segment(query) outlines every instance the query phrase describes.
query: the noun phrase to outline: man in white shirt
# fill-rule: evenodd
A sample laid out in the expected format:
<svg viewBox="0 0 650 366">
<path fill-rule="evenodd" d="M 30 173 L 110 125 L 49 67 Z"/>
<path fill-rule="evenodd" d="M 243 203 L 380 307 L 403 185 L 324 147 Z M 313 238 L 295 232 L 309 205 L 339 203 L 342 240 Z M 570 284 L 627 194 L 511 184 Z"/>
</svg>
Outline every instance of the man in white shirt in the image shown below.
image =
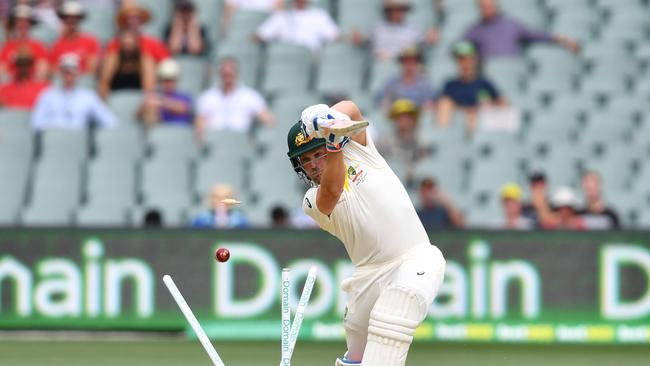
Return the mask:
<svg viewBox="0 0 650 366">
<path fill-rule="evenodd" d="M 70 53 L 62 56 L 59 63 L 61 75 L 61 86 L 54 86 L 43 91 L 37 100 L 31 119 L 33 130 L 54 129 L 65 129 L 80 130 L 84 128 L 92 121 L 104 127 L 112 127 L 118 123 L 116 117 L 92 89 L 76 85 L 80 70 L 80 61 L 78 55 Z"/>
<path fill-rule="evenodd" d="M 298 45 L 306 47 L 313 51 L 317 51 L 327 42 L 335 40 L 339 34 L 339 28 L 327 12 L 321 9 L 308 7 L 309 0 L 293 0 L 293 7 L 275 12 L 263 23 L 259 26 L 256 36 L 257 41 L 265 42 L 276 41 Z"/>
<path fill-rule="evenodd" d="M 323 104 L 312 106 L 303 111 L 300 122 L 293 126 L 288 135 L 289 157 L 297 174 L 313 183 L 303 199 L 303 210 L 316 221 L 320 227 L 334 235 L 342 241 L 355 267 L 353 275 L 342 282 L 341 288 L 349 294 L 344 323 L 348 350 L 344 357 L 336 360 L 336 365 L 403 366 L 416 328 L 424 319 L 443 281 L 445 261 L 439 249 L 432 245 L 404 186 L 378 152 L 370 135 L 364 130 L 349 132 L 344 136 L 333 132 L 341 126 L 353 126 L 364 117 L 353 102 L 342 101 L 331 108 Z"/>
<path fill-rule="evenodd" d="M 238 69 L 237 60 L 230 58 L 224 58 L 220 64 L 220 73 L 221 85 L 213 87 L 203 92 L 198 99 L 195 126 L 197 136 L 201 141 L 205 130 L 231 130 L 245 133 L 249 131 L 255 119 L 266 125 L 272 124 L 274 120 L 262 95 L 255 90 L 238 82 Z"/>
</svg>

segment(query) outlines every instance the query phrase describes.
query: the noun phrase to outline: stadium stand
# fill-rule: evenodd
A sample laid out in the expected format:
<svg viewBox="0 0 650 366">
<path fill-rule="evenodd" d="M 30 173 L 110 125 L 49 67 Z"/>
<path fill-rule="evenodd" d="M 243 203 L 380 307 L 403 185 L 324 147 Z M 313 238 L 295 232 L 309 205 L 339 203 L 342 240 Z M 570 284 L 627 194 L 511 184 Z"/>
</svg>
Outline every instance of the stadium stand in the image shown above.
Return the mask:
<svg viewBox="0 0 650 366">
<path fill-rule="evenodd" d="M 233 56 L 239 61 L 241 81 L 265 94 L 277 123 L 271 127 L 256 127 L 250 135 L 223 131 L 206 134 L 203 146 L 197 145 L 192 128 L 160 125 L 147 131 L 137 119 L 137 109 L 144 95 L 138 90 L 113 92 L 106 102 L 121 122 L 114 129 L 90 129 L 85 132 L 48 130 L 38 134 L 30 131 L 29 112 L 0 108 L 0 225 L 140 226 L 143 213 L 152 207 L 162 211 L 167 226 L 186 226 L 213 183 L 222 182 L 236 187 L 245 203 L 244 207 L 253 225 L 269 225 L 268 210 L 278 202 L 291 211 L 300 207 L 302 187 L 285 156 L 286 132 L 305 106 L 323 101 L 325 96 L 341 95 L 356 101 L 373 125 L 371 131 L 379 135 L 392 133 L 393 127 L 373 98 L 386 81 L 400 72 L 396 62 L 374 60 L 368 48 L 358 47 L 346 40 L 352 29 L 369 30 L 381 16 L 378 0 L 342 0 L 318 1 L 316 5 L 330 12 L 342 30 L 341 39 L 313 55 L 307 48 L 283 44 L 256 44 L 250 37 L 268 14 L 243 11 L 235 13 L 227 40 L 218 35 L 222 0 L 194 0 L 200 22 L 208 28 L 211 51 L 204 57 L 176 57 L 182 71 L 178 88 L 195 96 L 218 82 L 216 68 L 220 59 Z M 417 132 L 433 153 L 415 164 L 415 177 L 433 176 L 467 216 L 469 226 L 485 226 L 501 213 L 498 190 L 506 182 L 526 183 L 524 177 L 535 170 L 547 173 L 552 190 L 566 184 L 578 190 L 580 173 L 590 168 L 602 174 L 606 200 L 619 210 L 625 227 L 650 227 L 650 27 L 650 5 L 648 0 L 499 0 L 504 12 L 532 27 L 579 39 L 582 51 L 577 56 L 555 45 L 537 44 L 527 48 L 523 59 L 494 59 L 483 65 L 483 72 L 494 81 L 509 102 L 523 111 L 522 128 L 515 134 L 480 131 L 468 138 L 458 117 L 448 129 L 437 127 L 430 111 L 423 112 Z M 436 27 L 441 35 L 437 45 L 424 49 L 427 73 L 437 89 L 457 70 L 449 49 L 478 17 L 475 0 L 434 1 L 414 0 L 410 19 L 423 28 Z M 81 27 L 99 38 L 104 46 L 115 34 L 115 9 L 99 8 L 89 12 Z M 171 1 L 136 0 L 152 12 L 152 21 L 145 25 L 146 33 L 160 38 L 171 14 Z M 56 34 L 41 27 L 33 29 L 34 37 L 50 43 Z M 407 173 L 396 161 L 393 171 Z M 82 84 L 93 86 L 95 81 L 87 77 Z M 411 196 L 417 197 L 416 187 L 409 187 Z"/>
</svg>

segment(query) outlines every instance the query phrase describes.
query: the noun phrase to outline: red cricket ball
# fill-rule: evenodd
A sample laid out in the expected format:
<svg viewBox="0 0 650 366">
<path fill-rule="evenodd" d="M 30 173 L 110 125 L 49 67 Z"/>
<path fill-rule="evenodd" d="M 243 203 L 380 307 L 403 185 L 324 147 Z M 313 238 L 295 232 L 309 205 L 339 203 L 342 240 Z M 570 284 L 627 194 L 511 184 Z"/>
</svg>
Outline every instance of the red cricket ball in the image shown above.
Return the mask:
<svg viewBox="0 0 650 366">
<path fill-rule="evenodd" d="M 227 262 L 230 257 L 230 253 L 228 249 L 224 248 L 220 248 L 216 251 L 215 255 L 215 259 L 220 262 Z"/>
</svg>

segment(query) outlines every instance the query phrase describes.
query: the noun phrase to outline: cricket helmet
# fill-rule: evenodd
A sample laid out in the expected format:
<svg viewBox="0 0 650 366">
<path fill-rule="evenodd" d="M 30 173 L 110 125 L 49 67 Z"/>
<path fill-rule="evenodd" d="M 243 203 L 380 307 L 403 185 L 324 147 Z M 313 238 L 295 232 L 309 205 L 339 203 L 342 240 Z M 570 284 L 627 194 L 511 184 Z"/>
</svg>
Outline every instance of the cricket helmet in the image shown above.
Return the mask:
<svg viewBox="0 0 650 366">
<path fill-rule="evenodd" d="M 302 129 L 302 122 L 299 121 L 291 127 L 287 138 L 288 148 L 288 152 L 287 154 L 291 162 L 295 172 L 302 178 L 310 182 L 310 180 L 300 162 L 300 156 L 307 152 L 326 145 L 325 139 L 308 137 Z"/>
</svg>

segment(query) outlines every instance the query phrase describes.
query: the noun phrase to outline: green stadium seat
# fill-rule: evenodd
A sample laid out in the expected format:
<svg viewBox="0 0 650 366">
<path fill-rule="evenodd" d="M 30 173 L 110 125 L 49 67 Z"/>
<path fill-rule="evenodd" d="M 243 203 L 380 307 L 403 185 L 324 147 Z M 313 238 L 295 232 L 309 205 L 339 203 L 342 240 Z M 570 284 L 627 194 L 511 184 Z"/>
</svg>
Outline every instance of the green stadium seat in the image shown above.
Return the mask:
<svg viewBox="0 0 650 366">
<path fill-rule="evenodd" d="M 563 0 L 544 0 L 547 7 L 558 12 L 565 12 L 569 13 L 580 12 L 578 13 L 586 12 L 592 8 L 591 0 L 573 0 L 569 1 Z"/>
<path fill-rule="evenodd" d="M 460 193 L 464 188 L 465 182 L 463 163 L 458 160 L 450 160 L 432 157 L 429 157 L 418 162 L 415 168 L 416 181 L 418 182 L 427 177 L 434 177 L 443 191 L 452 194 Z"/>
<path fill-rule="evenodd" d="M 181 71 L 178 83 L 178 89 L 184 92 L 190 93 L 191 95 L 195 97 L 206 87 L 205 82 L 207 79 L 207 66 L 205 61 L 203 58 L 187 56 L 183 56 L 175 58 L 179 64 Z"/>
<path fill-rule="evenodd" d="M 253 157 L 254 153 L 254 142 L 253 137 L 249 134 L 243 133 L 236 131 L 218 130 L 220 131 L 206 131 L 204 138 L 204 146 L 208 149 L 208 154 L 211 158 L 220 159 L 229 159 L 240 164 L 245 162 Z"/>
<path fill-rule="evenodd" d="M 371 71 L 369 85 L 369 91 L 373 95 L 384 87 L 387 81 L 393 78 L 398 76 L 400 73 L 400 67 L 398 63 L 393 61 L 375 61 L 371 67 Z"/>
<path fill-rule="evenodd" d="M 75 217 L 76 226 L 89 227 L 124 227 L 129 225 L 128 213 L 125 209 L 113 206 L 94 206 L 84 206 L 77 211 Z"/>
<path fill-rule="evenodd" d="M 57 38 L 59 37 L 59 33 L 54 29 L 47 25 L 41 23 L 33 27 L 30 31 L 30 36 L 34 39 L 38 40 L 48 46 L 52 45 Z"/>
<path fill-rule="evenodd" d="M 548 94 L 550 95 L 558 93 L 568 93 L 576 89 L 576 83 L 574 79 L 567 76 L 560 78 L 555 74 L 537 74 L 526 81 L 526 91 L 530 94 Z"/>
<path fill-rule="evenodd" d="M 578 169 L 588 152 L 583 149 L 579 146 L 562 143 L 561 144 L 555 143 L 544 149 L 532 149 L 526 163 L 526 170 L 527 174 L 535 172 L 542 172 L 546 174 L 552 191 L 559 187 L 568 185 L 575 186 L 578 181 Z"/>
<path fill-rule="evenodd" d="M 378 21 L 380 18 L 381 5 L 375 0 L 338 0 L 338 9 L 337 11 L 339 24 L 343 32 L 347 33 L 353 30 L 358 30 L 362 32 L 369 32 Z"/>
<path fill-rule="evenodd" d="M 508 15 L 523 23 L 527 26 L 534 29 L 542 29 L 546 26 L 547 20 L 547 15 L 544 9 L 539 6 L 539 2 L 536 0 L 515 0 L 505 1 L 501 0 L 499 3 L 500 8 Z"/>
<path fill-rule="evenodd" d="M 495 59 L 484 62 L 483 67 L 483 71 L 486 76 L 496 84 L 496 87 L 500 89 L 506 96 L 511 95 L 518 94 L 521 88 L 521 81 L 523 77 L 527 72 L 525 63 L 523 61 L 515 59 Z"/>
<path fill-rule="evenodd" d="M 95 136 L 96 155 L 103 158 L 111 157 L 119 160 L 122 159 L 129 161 L 135 161 L 142 157 L 145 144 L 141 131 L 136 129 L 120 129 L 115 128 L 111 129 L 101 129 L 97 130 Z"/>
<path fill-rule="evenodd" d="M 311 53 L 309 49 L 299 46 L 287 44 L 276 43 L 268 45 L 266 65 L 263 79 L 262 88 L 266 93 L 274 94 L 283 92 L 294 91 L 305 91 L 309 89 L 311 71 L 313 66 Z"/>
<path fill-rule="evenodd" d="M 28 182 L 30 163 L 30 156 L 12 155 L 10 150 L 2 149 L 2 143 L 0 143 L 0 226 L 15 224 L 19 210 L 23 203 Z"/>
<path fill-rule="evenodd" d="M 226 41 L 219 44 L 217 51 L 217 55 L 213 61 L 213 73 L 212 81 L 209 86 L 219 84 L 219 79 L 218 66 L 221 59 L 228 57 L 234 58 L 238 61 L 239 69 L 239 79 L 245 84 L 255 88 L 258 84 L 258 79 L 260 60 L 262 55 L 260 46 L 252 42 L 234 42 Z"/>
<path fill-rule="evenodd" d="M 588 12 L 568 12 L 560 11 L 552 23 L 550 29 L 553 34 L 558 34 L 582 41 L 588 41 L 593 39 L 595 34 L 595 30 L 598 23 L 598 17 Z M 565 1 L 569 3 L 573 1 Z"/>
<path fill-rule="evenodd" d="M 570 111 L 558 109 L 554 110 L 539 111 L 534 114 L 532 123 L 526 133 L 525 141 L 531 146 L 538 142 L 559 143 L 567 143 L 572 140 L 577 126 L 577 116 Z"/>
<path fill-rule="evenodd" d="M 579 113 L 586 113 L 600 108 L 600 103 L 598 98 L 591 94 L 575 93 L 557 93 L 553 94 L 550 106 L 553 110 L 564 111 L 571 113 L 575 115 Z"/>
<path fill-rule="evenodd" d="M 230 29 L 229 28 L 227 39 L 232 42 L 250 42 L 253 36 L 256 32 L 258 28 L 266 19 L 269 15 L 269 13 L 253 11 L 239 10 L 234 12 L 231 22 Z"/>
<path fill-rule="evenodd" d="M 448 57 L 443 58 L 437 58 L 434 60 L 428 60 L 428 69 L 430 78 L 433 83 L 434 87 L 443 88 L 446 82 L 451 79 L 456 77 L 458 73 L 456 64 L 454 60 Z"/>
<path fill-rule="evenodd" d="M 197 167 L 196 186 L 194 191 L 197 198 L 202 201 L 207 195 L 211 188 L 216 184 L 221 183 L 225 183 L 237 188 L 240 191 L 247 186 L 246 177 L 247 176 L 245 166 L 242 162 L 222 157 L 217 157 L 200 161 Z"/>
<path fill-rule="evenodd" d="M 559 73 L 560 76 L 567 75 L 574 75 L 580 72 L 580 59 L 567 50 L 556 46 L 557 45 L 544 45 L 540 44 L 527 49 L 527 59 L 535 65 L 536 74 L 550 75 L 554 72 Z"/>
<path fill-rule="evenodd" d="M 142 91 L 138 90 L 120 90 L 111 92 L 108 98 L 108 105 L 118 118 L 120 122 L 120 125 L 125 125 L 134 124 L 137 120 L 137 113 L 139 106 L 142 101 L 143 95 Z"/>
<path fill-rule="evenodd" d="M 147 144 L 152 153 L 157 159 L 176 160 L 180 160 L 185 161 L 190 158 L 195 158 L 198 154 L 198 147 L 193 129 L 186 126 L 161 125 L 150 130 L 147 135 Z"/>
<path fill-rule="evenodd" d="M 427 0 L 413 0 L 411 2 L 413 9 L 407 14 L 407 20 L 418 26 L 423 30 L 429 29 L 430 28 L 437 24 L 441 17 L 440 14 L 437 14 L 433 1 Z"/>
<path fill-rule="evenodd" d="M 219 0 L 195 0 L 196 12 L 200 23 L 207 28 L 207 31 L 211 40 L 216 40 L 218 35 L 220 19 L 223 7 L 223 1 Z"/>
<path fill-rule="evenodd" d="M 112 39 L 115 34 L 115 14 L 112 10 L 98 9 L 94 9 L 91 11 L 87 11 L 87 16 L 81 24 L 81 28 L 84 32 L 88 32 L 98 38 L 98 40 L 104 45 L 108 40 Z"/>
<path fill-rule="evenodd" d="M 348 93 L 355 90 L 360 90 L 362 86 L 363 78 L 365 74 L 365 65 L 366 59 L 364 51 L 360 48 L 348 43 L 333 43 L 324 47 L 319 57 L 319 67 L 317 79 L 317 90 L 322 93 Z"/>
<path fill-rule="evenodd" d="M 82 162 L 88 155 L 88 133 L 84 130 L 79 131 L 73 130 L 60 130 L 46 130 L 41 133 L 41 156 L 45 158 L 54 158 L 76 162 Z"/>
<path fill-rule="evenodd" d="M 138 5 L 143 6 L 151 12 L 151 20 L 142 26 L 145 32 L 158 38 L 163 39 L 165 27 L 171 22 L 172 16 L 172 11 L 173 3 L 162 3 L 158 0 L 137 0 Z"/>
<path fill-rule="evenodd" d="M 578 137 L 581 144 L 586 145 L 590 148 L 603 148 L 610 144 L 622 143 L 626 136 L 626 132 L 631 130 L 634 122 L 632 113 L 628 112 L 624 114 L 612 111 L 600 112 L 591 113 L 588 117 L 586 125 L 578 131 Z"/>
<path fill-rule="evenodd" d="M 126 159 L 123 160 L 113 157 L 95 159 L 89 165 L 86 186 L 86 194 L 88 205 L 97 208 L 117 208 L 124 210 L 134 205 L 136 201 L 136 174 L 135 165 L 130 161 Z"/>
<path fill-rule="evenodd" d="M 164 157 L 158 158 L 156 157 L 145 162 L 142 171 L 142 182 L 141 191 L 144 205 L 148 207 L 158 207 L 173 212 L 177 212 L 172 217 L 182 216 L 186 208 L 191 206 L 191 194 L 189 161 L 181 159 L 168 159 Z"/>
<path fill-rule="evenodd" d="M 266 158 L 254 161 L 251 167 L 250 189 L 261 202 L 286 203 L 290 206 L 296 202 L 300 203 L 304 192 L 302 184 L 293 170 L 289 161 L 283 156 L 267 156 Z"/>
</svg>

